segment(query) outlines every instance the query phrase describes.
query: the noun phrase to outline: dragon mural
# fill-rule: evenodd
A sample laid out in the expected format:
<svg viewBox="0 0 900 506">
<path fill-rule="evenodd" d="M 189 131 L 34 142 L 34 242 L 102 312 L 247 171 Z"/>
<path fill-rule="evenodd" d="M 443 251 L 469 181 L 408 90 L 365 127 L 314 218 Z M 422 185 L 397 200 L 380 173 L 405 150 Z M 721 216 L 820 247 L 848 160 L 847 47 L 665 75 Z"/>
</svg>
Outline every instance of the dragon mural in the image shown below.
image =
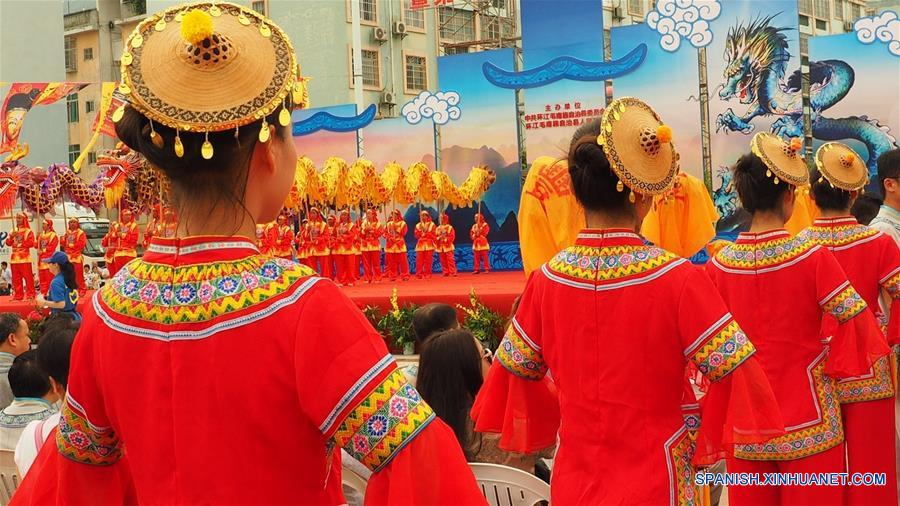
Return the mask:
<svg viewBox="0 0 900 506">
<path fill-rule="evenodd" d="M 719 97 L 726 101 L 737 100 L 749 108 L 740 116 L 730 108 L 717 117 L 717 131 L 751 133 L 755 128 L 751 120 L 761 116 L 777 116 L 771 127 L 771 132 L 784 137 L 803 137 L 804 127 L 803 104 L 801 90 L 801 74 L 799 69 L 786 78 L 786 67 L 791 57 L 785 32 L 790 29 L 771 26 L 772 15 L 730 28 L 726 38 L 724 56 L 726 63 L 723 82 L 720 86 Z M 810 118 L 813 137 L 823 141 L 852 139 L 864 144 L 868 152 L 867 164 L 870 174 L 874 175 L 879 154 L 897 147 L 897 141 L 890 133 L 888 128 L 865 116 L 855 116 L 844 118 L 829 118 L 823 114 L 847 95 L 854 84 L 855 76 L 853 68 L 841 59 L 810 62 Z"/>
</svg>

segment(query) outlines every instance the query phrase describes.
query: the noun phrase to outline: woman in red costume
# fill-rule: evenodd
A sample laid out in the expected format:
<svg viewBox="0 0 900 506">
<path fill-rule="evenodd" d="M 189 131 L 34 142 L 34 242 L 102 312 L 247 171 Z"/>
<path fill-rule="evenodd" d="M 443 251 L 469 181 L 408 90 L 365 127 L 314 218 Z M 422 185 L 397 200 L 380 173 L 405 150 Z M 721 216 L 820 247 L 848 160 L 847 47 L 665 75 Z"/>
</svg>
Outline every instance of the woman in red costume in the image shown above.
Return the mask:
<svg viewBox="0 0 900 506">
<path fill-rule="evenodd" d="M 900 252 L 891 237 L 858 223 L 850 213 L 851 206 L 868 181 L 866 165 L 852 149 L 841 143 L 832 142 L 821 145 L 816 154 L 817 169 L 813 171 L 811 192 L 821 216 L 799 236 L 804 239 L 827 248 L 839 262 L 850 282 L 868 306 L 880 314 L 888 333 L 882 340 L 887 344 L 900 344 L 900 303 L 891 304 L 889 316 L 880 313 L 879 296 L 883 290 L 894 300 L 900 296 Z M 894 431 L 894 397 L 896 393 L 891 355 L 877 359 L 872 369 L 857 378 L 837 381 L 837 394 L 840 401 L 847 452 L 847 473 L 885 473 L 886 486 L 851 486 L 846 489 L 846 504 L 851 506 L 896 505 L 897 501 Z M 829 315 L 823 325 L 823 339 L 833 335 L 838 321 Z"/>
<path fill-rule="evenodd" d="M 381 263 L 381 238 L 384 234 L 384 227 L 378 219 L 377 211 L 373 208 L 369 208 L 366 213 L 366 217 L 361 226 L 361 249 L 363 257 L 363 268 L 367 283 L 380 281 L 382 276 Z"/>
<path fill-rule="evenodd" d="M 357 255 L 356 243 L 358 232 L 356 225 L 351 219 L 350 213 L 347 209 L 340 212 L 340 221 L 335 228 L 335 247 L 332 252 L 337 268 L 337 281 L 341 284 L 348 286 L 353 286 L 356 280 L 357 274 L 357 270 L 356 253 Z"/>
<path fill-rule="evenodd" d="M 273 254 L 277 257 L 289 260 L 293 260 L 293 250 L 294 234 L 293 230 L 289 224 L 287 216 L 283 214 L 279 214 L 275 224 L 271 230 L 271 241 L 274 246 Z"/>
<path fill-rule="evenodd" d="M 703 272 L 677 256 L 645 243 L 635 232 L 652 204 L 652 196 L 669 190 L 677 173 L 677 154 L 671 142 L 671 131 L 646 104 L 630 97 L 612 102 L 601 120 L 580 131 L 569 152 L 568 165 L 576 198 L 585 210 L 587 228 L 580 233 L 575 245 L 562 251 L 530 277 L 515 316 L 499 348 L 494 363 L 471 411 L 478 431 L 501 433 L 500 448 L 527 454 L 552 445 L 559 434 L 559 445 L 551 480 L 551 504 L 619 505 L 624 504 L 691 504 L 698 501 L 692 460 L 708 464 L 725 455 L 733 441 L 756 441 L 783 430 L 771 388 L 755 358 L 755 350 Z M 682 409 L 685 367 L 691 361 L 711 380 L 698 435 L 695 423 L 687 424 Z"/>
<path fill-rule="evenodd" d="M 44 261 L 49 260 L 59 248 L 59 238 L 53 227 L 53 222 L 49 218 L 45 217 L 43 221 L 43 229 L 38 238 L 38 259 L 39 281 L 40 293 L 47 294 L 54 275 L 49 269 L 49 264 Z"/>
<path fill-rule="evenodd" d="M 137 255 L 136 248 L 138 242 L 139 230 L 134 218 L 133 212 L 129 209 L 125 209 L 121 211 L 121 220 L 117 225 L 115 238 L 115 253 L 111 275 L 112 277 L 127 263 L 135 259 Z"/>
<path fill-rule="evenodd" d="M 151 220 L 144 229 L 143 237 L 141 243 L 142 247 L 146 250 L 152 240 L 153 237 L 162 233 L 162 225 L 161 206 L 158 205 L 153 207 Z"/>
<path fill-rule="evenodd" d="M 477 274 L 482 270 L 486 273 L 490 273 L 490 245 L 487 238 L 490 231 L 490 227 L 484 220 L 483 214 L 479 212 L 475 214 L 476 221 L 473 225 L 470 231 L 470 237 L 472 241 L 473 255 L 473 273 Z"/>
<path fill-rule="evenodd" d="M 420 221 L 415 228 L 415 235 L 417 242 L 415 249 L 416 253 L 416 277 L 420 279 L 431 277 L 436 245 L 436 226 L 433 221 L 431 216 L 428 212 L 423 210 L 420 214 Z"/>
<path fill-rule="evenodd" d="M 70 218 L 68 222 L 67 229 L 62 241 L 62 249 L 67 255 L 75 270 L 76 280 L 79 287 L 79 295 L 82 296 L 86 293 L 86 286 L 84 280 L 84 270 L 83 251 L 87 243 L 87 237 L 84 231 L 80 229 L 80 224 L 77 218 Z"/>
<path fill-rule="evenodd" d="M 809 183 L 808 167 L 799 152 L 803 144 L 795 138 L 789 144 L 769 133 L 756 133 L 751 142 L 751 152 L 741 157 L 733 167 L 733 183 L 743 206 L 752 216 L 749 232 L 740 234 L 734 244 L 721 249 L 707 266 L 708 274 L 758 350 L 759 360 L 771 381 L 785 422 L 786 433 L 763 442 L 737 445 L 727 462 L 729 472 L 768 473 L 839 473 L 845 470 L 845 444 L 836 380 L 866 374 L 875 361 L 889 352 L 873 315 L 830 251 L 805 237 L 792 237 L 782 228 L 792 213 L 796 187 Z M 730 486 L 730 503 L 734 506 L 752 505 L 843 504 L 843 489 L 839 486 Z M 830 341 L 821 337 L 823 318 L 835 318 L 829 331 Z"/>
<path fill-rule="evenodd" d="M 385 250 L 386 264 L 386 268 L 390 281 L 394 281 L 398 276 L 404 281 L 409 280 L 409 263 L 407 255 L 406 236 L 408 231 L 408 227 L 399 210 L 395 209 L 391 213 L 391 217 L 385 225 L 385 233 L 386 245 Z"/>
<path fill-rule="evenodd" d="M 13 281 L 13 300 L 34 299 L 35 295 L 35 287 L 30 250 L 37 246 L 34 233 L 29 227 L 28 216 L 23 212 L 16 214 L 16 225 L 7 237 L 6 245 L 11 247 L 11 257 L 10 262 Z"/>
<path fill-rule="evenodd" d="M 130 264 L 85 307 L 83 323 L 72 350 L 72 365 L 55 444 L 45 444 L 14 499 L 15 504 L 343 504 L 339 459 L 341 448 L 373 471 L 366 492 L 366 504 L 485 504 L 452 431 L 435 417 L 388 353 L 383 340 L 351 301 L 332 282 L 291 261 L 260 255 L 252 239 L 256 223 L 275 220 L 292 185 L 297 157 L 290 129 L 290 108 L 304 97 L 293 50 L 283 30 L 255 11 L 221 2 L 178 6 L 147 17 L 129 38 L 122 79 L 131 91 L 116 124 L 117 135 L 168 177 L 179 213 L 178 239 L 155 239 L 143 258 Z M 230 55 L 226 63 L 194 57 L 192 46 Z M 199 122 L 210 111 L 215 123 Z"/>
<path fill-rule="evenodd" d="M 436 235 L 436 250 L 438 254 L 443 276 L 457 276 L 457 271 L 455 257 L 455 228 L 450 224 L 449 217 L 446 213 L 441 213 L 440 219 L 441 223 L 437 228 Z"/>
</svg>

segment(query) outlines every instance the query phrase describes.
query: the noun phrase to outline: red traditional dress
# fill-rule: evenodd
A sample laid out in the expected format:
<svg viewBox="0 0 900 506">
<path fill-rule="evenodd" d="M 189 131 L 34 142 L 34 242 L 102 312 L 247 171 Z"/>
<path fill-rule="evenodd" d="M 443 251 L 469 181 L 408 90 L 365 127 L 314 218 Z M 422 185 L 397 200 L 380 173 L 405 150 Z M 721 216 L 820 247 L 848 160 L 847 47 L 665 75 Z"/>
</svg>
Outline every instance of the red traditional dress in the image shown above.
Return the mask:
<svg viewBox="0 0 900 506">
<path fill-rule="evenodd" d="M 160 234 L 161 229 L 161 225 L 159 220 L 155 215 L 147 225 L 144 231 L 143 237 L 141 243 L 143 248 L 146 249 L 152 241 L 153 237 Z"/>
<path fill-rule="evenodd" d="M 337 269 L 337 281 L 342 284 L 351 286 L 355 283 L 357 276 L 356 269 L 357 271 L 356 255 L 358 252 L 356 245 L 358 230 L 355 224 L 350 220 L 349 213 L 343 214 L 341 222 L 336 225 L 334 233 L 335 246 L 332 252 Z"/>
<path fill-rule="evenodd" d="M 292 228 L 287 224 L 286 219 L 283 223 L 281 219 L 269 230 L 272 235 L 270 240 L 273 247 L 272 255 L 289 260 L 293 259 L 293 251 L 294 233 Z"/>
<path fill-rule="evenodd" d="M 400 277 L 405 280 L 409 279 L 409 263 L 407 255 L 407 248 L 405 238 L 408 231 L 408 226 L 401 216 L 397 213 L 385 224 L 385 232 L 386 244 L 385 248 L 386 266 L 386 270 L 390 280 L 393 281 Z"/>
<path fill-rule="evenodd" d="M 108 231 L 101 240 L 101 245 L 104 249 L 104 260 L 111 277 L 113 270 L 113 266 L 116 250 L 116 242 L 115 238 L 119 223 L 114 221 L 110 222 Z"/>
<path fill-rule="evenodd" d="M 55 445 L 45 445 L 22 486 L 34 504 L 121 504 L 124 497 L 141 504 L 342 504 L 340 468 L 335 466 L 337 452 L 342 448 L 374 472 L 367 485 L 366 504 L 426 504 L 438 500 L 460 505 L 485 503 L 451 430 L 437 419 L 396 365 L 377 332 L 341 291 L 305 266 L 260 254 L 252 241 L 238 237 L 199 237 L 176 240 L 156 239 L 142 259 L 131 263 L 86 306 L 82 327 L 72 351 L 71 375 Z M 266 336 L 265 346 L 253 346 L 253 360 L 248 361 L 247 336 Z"/>
<path fill-rule="evenodd" d="M 875 360 L 889 352 L 872 313 L 831 253 L 804 237 L 793 238 L 783 229 L 758 234 L 742 233 L 735 243 L 722 249 L 708 265 L 708 272 L 735 316 L 757 348 L 759 359 L 771 382 L 784 418 L 786 434 L 762 443 L 738 445 L 728 465 L 731 472 L 754 472 L 823 473 L 844 471 L 844 433 L 836 379 L 852 377 L 867 373 Z M 737 486 L 729 489 L 731 505 L 760 504 L 840 504 L 843 492 L 839 486 Z M 821 329 L 825 314 L 836 318 L 830 343 L 822 340 Z"/>
<path fill-rule="evenodd" d="M 10 263 L 13 281 L 13 300 L 21 300 L 25 297 L 32 300 L 35 296 L 35 288 L 30 249 L 36 247 L 35 235 L 28 226 L 27 218 L 19 218 L 17 222 L 17 226 L 11 231 L 6 241 L 6 245 L 12 248 Z"/>
<path fill-rule="evenodd" d="M 872 368 L 859 378 L 839 380 L 836 392 L 841 403 L 849 473 L 885 473 L 887 486 L 853 486 L 846 489 L 847 505 L 897 504 L 896 473 L 896 449 L 893 443 L 895 423 L 894 400 L 896 392 L 896 365 L 891 355 L 879 358 Z M 849 280 L 869 307 L 874 309 L 879 308 L 879 297 L 883 288 L 895 301 L 900 295 L 900 253 L 892 237 L 860 224 L 851 216 L 837 218 L 819 218 L 799 236 L 831 251 L 841 265 Z M 900 344 L 900 303 L 893 303 L 890 316 L 881 315 L 888 331 L 887 344 Z M 823 323 L 823 337 L 832 336 L 837 322 L 832 316 Z"/>
<path fill-rule="evenodd" d="M 446 218 L 442 217 L 442 224 L 437 227 L 436 232 L 436 250 L 438 254 L 443 276 L 457 276 L 457 271 L 455 257 L 455 230 Z"/>
<path fill-rule="evenodd" d="M 309 242 L 311 266 L 318 271 L 319 274 L 325 277 L 332 277 L 332 272 L 330 264 L 329 230 L 327 224 L 320 219 L 310 219 L 306 230 L 306 234 Z"/>
<path fill-rule="evenodd" d="M 372 212 L 362 223 L 360 231 L 361 246 L 360 247 L 363 257 L 363 269 L 367 282 L 380 281 L 382 276 L 381 261 L 381 245 L 380 240 L 384 233 L 384 227 Z"/>
<path fill-rule="evenodd" d="M 297 258 L 299 263 L 306 265 L 310 267 L 314 267 L 310 261 L 309 243 L 307 234 L 308 228 L 308 221 L 305 220 L 301 225 L 299 232 L 295 235 L 295 246 L 297 254 Z"/>
<path fill-rule="evenodd" d="M 426 212 L 422 212 L 422 221 L 416 225 L 414 233 L 417 240 L 415 249 L 416 255 L 416 278 L 430 278 L 431 276 L 436 246 L 436 226 Z"/>
<path fill-rule="evenodd" d="M 52 221 L 46 220 L 44 224 L 44 230 L 39 234 L 37 247 L 38 249 L 38 267 L 39 285 L 40 293 L 47 294 L 49 289 L 50 283 L 54 276 L 49 269 L 49 264 L 43 262 L 51 257 L 59 248 L 59 237 L 53 229 Z"/>
<path fill-rule="evenodd" d="M 551 482 L 551 504 L 619 505 L 624 504 L 692 504 L 698 501 L 692 458 L 708 464 L 721 457 L 731 441 L 762 440 L 767 433 L 783 432 L 772 391 L 754 356 L 754 348 L 729 313 L 705 274 L 683 259 L 654 246 L 647 246 L 634 232 L 623 230 L 584 230 L 574 246 L 564 250 L 530 277 L 516 314 L 500 346 L 490 372 L 472 408 L 477 431 L 501 433 L 500 448 L 527 453 L 553 444 L 559 431 L 559 445 Z M 685 369 L 689 360 L 712 381 L 705 402 L 703 420 L 696 441 L 689 430 L 696 427 L 696 406 L 685 406 Z M 627 358 L 635 367 L 622 366 Z"/>
<path fill-rule="evenodd" d="M 490 245 L 487 238 L 490 231 L 490 226 L 484 221 L 479 213 L 476 217 L 476 222 L 472 227 L 470 231 L 470 237 L 472 241 L 473 255 L 474 255 L 473 264 L 473 272 L 477 274 L 482 268 L 486 273 L 490 271 L 490 264 L 489 257 Z"/>
<path fill-rule="evenodd" d="M 117 225 L 116 244 L 115 254 L 111 276 L 113 276 L 127 263 L 136 258 L 137 254 L 136 249 L 139 237 L 139 230 L 137 225 L 131 217 L 127 217 Z"/>
<path fill-rule="evenodd" d="M 81 230 L 77 220 L 70 220 L 69 227 L 63 238 L 62 245 L 62 249 L 67 255 L 75 270 L 80 295 L 84 294 L 86 290 L 86 286 L 84 280 L 84 268 L 83 251 L 87 243 L 87 237 L 84 231 Z"/>
</svg>

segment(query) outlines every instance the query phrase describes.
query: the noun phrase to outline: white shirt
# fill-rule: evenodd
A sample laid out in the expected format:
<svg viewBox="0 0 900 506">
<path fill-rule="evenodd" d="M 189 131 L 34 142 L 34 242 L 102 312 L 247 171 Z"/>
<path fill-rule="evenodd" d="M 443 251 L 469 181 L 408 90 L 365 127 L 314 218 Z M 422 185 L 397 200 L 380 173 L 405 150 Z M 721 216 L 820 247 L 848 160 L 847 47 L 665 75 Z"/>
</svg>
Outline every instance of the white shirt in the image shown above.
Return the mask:
<svg viewBox="0 0 900 506">
<path fill-rule="evenodd" d="M 2 277 L 10 286 L 12 283 L 12 277 L 11 270 L 8 266 L 5 270 L 4 268 L 1 274 L 0 272 L 0 277 Z"/>
<path fill-rule="evenodd" d="M 15 448 L 14 460 L 20 472 L 20 476 L 24 478 L 37 456 L 41 448 L 46 442 L 52 430 L 58 426 L 60 419 L 60 413 L 55 413 L 45 420 L 39 421 L 34 421 L 28 424 L 22 432 L 21 436 Z"/>
<path fill-rule="evenodd" d="M 877 215 L 872 221 L 869 226 L 886 234 L 893 238 L 898 245 L 900 245 L 900 212 L 886 205 L 882 205 Z"/>
<path fill-rule="evenodd" d="M 14 398 L 8 379 L 8 373 L 16 356 L 12 354 L 4 352 L 0 352 L 0 409 L 5 408 L 11 404 Z"/>
<path fill-rule="evenodd" d="M 19 440 L 22 432 L 30 422 L 44 420 L 55 412 L 51 404 L 47 400 L 36 398 L 15 398 L 11 404 L 0 412 L 0 450 L 14 451 Z"/>
</svg>

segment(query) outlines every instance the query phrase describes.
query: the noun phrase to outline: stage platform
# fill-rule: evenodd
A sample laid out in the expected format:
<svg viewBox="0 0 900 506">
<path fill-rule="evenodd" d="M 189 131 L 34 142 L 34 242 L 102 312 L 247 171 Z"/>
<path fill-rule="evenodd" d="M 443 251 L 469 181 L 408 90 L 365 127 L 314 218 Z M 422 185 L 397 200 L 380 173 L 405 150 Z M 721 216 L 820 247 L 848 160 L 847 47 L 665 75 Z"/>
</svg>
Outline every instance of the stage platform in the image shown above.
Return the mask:
<svg viewBox="0 0 900 506">
<path fill-rule="evenodd" d="M 376 306 L 383 310 L 390 308 L 390 300 L 393 288 L 397 288 L 399 304 L 410 303 L 418 305 L 433 302 L 444 302 L 452 305 L 469 303 L 469 294 L 473 288 L 481 301 L 490 308 L 505 317 L 509 315 L 513 301 L 524 290 L 525 278 L 523 271 L 512 271 L 483 274 L 461 273 L 456 277 L 446 278 L 438 275 L 426 280 L 421 280 L 414 277 L 405 282 L 384 280 L 379 283 L 367 284 L 363 282 L 353 287 L 345 287 L 341 289 L 361 308 L 369 305 Z M 34 301 L 13 301 L 10 296 L 0 296 L 0 312 L 16 312 L 25 317 L 34 309 Z M 90 291 L 79 301 L 78 308 L 89 302 L 94 292 Z"/>
</svg>

